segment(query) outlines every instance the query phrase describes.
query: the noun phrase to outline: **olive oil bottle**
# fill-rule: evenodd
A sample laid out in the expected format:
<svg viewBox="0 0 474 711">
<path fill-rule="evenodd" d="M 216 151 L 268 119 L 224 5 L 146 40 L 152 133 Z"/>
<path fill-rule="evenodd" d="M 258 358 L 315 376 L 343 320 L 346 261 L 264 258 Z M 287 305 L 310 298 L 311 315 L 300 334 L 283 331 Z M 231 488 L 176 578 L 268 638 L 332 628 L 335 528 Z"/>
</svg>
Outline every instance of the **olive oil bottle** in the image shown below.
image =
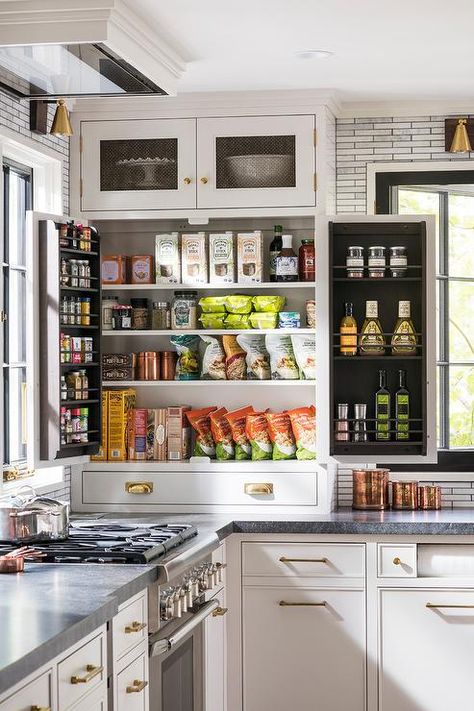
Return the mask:
<svg viewBox="0 0 474 711">
<path fill-rule="evenodd" d="M 340 353 L 344 356 L 355 356 L 357 353 L 357 322 L 353 315 L 353 305 L 350 301 L 344 304 L 344 315 L 340 324 Z"/>
<path fill-rule="evenodd" d="M 399 388 L 395 394 L 395 418 L 396 440 L 408 440 L 410 436 L 409 429 L 410 405 L 410 394 L 406 386 L 406 370 L 398 370 L 399 380 Z"/>
<path fill-rule="evenodd" d="M 417 338 L 415 334 L 415 330 L 411 316 L 411 306 L 410 301 L 398 301 L 398 318 L 396 322 L 391 340 L 391 349 L 392 355 L 401 355 L 405 356 L 416 355 L 417 351 Z"/>
<path fill-rule="evenodd" d="M 359 349 L 360 355 L 375 355 L 379 356 L 385 354 L 385 339 L 381 325 L 378 316 L 378 301 L 366 301 L 366 315 L 361 330 L 359 338 Z"/>
<path fill-rule="evenodd" d="M 390 428 L 390 421 L 391 399 L 390 393 L 386 386 L 386 370 L 379 370 L 379 388 L 375 394 L 375 439 L 378 441 L 387 441 L 391 439 Z"/>
</svg>

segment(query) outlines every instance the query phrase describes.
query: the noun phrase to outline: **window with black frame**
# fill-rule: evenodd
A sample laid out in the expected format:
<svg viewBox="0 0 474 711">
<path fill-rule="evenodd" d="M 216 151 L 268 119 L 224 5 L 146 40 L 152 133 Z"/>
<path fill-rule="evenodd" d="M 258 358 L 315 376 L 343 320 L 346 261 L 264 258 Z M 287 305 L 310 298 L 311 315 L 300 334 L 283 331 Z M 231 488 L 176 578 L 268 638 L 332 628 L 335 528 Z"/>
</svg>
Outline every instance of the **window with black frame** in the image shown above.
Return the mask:
<svg viewBox="0 0 474 711">
<path fill-rule="evenodd" d="M 474 471 L 474 331 L 472 324 L 474 309 L 474 171 L 440 172 L 381 173 L 377 175 L 376 190 L 377 212 L 399 214 L 434 214 L 436 219 L 437 322 L 434 326 L 437 330 L 437 420 L 438 466 L 426 465 L 428 470 Z M 410 466 L 396 466 L 397 470 L 411 470 Z"/>
<path fill-rule="evenodd" d="M 12 162 L 3 162 L 3 169 L 3 239 L 1 244 L 2 254 L 2 304 L 1 319 L 3 327 L 3 374 L 1 383 L 3 399 L 3 417 L 2 438 L 3 464 L 4 468 L 26 465 L 27 459 L 27 373 L 27 270 L 26 211 L 31 209 L 32 197 L 32 170 Z"/>
</svg>

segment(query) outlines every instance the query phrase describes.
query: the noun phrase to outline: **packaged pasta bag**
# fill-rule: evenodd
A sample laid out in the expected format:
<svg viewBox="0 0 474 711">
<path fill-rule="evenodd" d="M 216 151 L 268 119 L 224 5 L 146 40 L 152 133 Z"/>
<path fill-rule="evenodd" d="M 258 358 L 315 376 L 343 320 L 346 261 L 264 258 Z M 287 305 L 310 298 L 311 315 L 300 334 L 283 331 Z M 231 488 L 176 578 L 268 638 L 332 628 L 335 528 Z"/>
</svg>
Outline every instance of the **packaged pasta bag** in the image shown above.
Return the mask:
<svg viewBox="0 0 474 711">
<path fill-rule="evenodd" d="M 231 427 L 225 416 L 227 414 L 227 410 L 224 406 L 210 413 L 211 432 L 216 448 L 216 456 L 217 460 L 222 461 L 234 459 L 235 452 L 235 448 L 233 440 Z"/>
<path fill-rule="evenodd" d="M 226 380 L 225 363 L 225 354 L 220 337 L 201 336 L 200 350 L 201 354 L 201 379 L 222 380 Z"/>
<path fill-rule="evenodd" d="M 265 380 L 270 379 L 270 362 L 269 355 L 265 347 L 265 336 L 254 334 L 241 334 L 237 336 L 237 342 L 246 351 L 247 379 L 257 380 Z"/>
<path fill-rule="evenodd" d="M 170 338 L 171 344 L 175 346 L 178 356 L 175 377 L 176 380 L 194 380 L 199 379 L 199 336 L 185 335 L 175 335 Z"/>
<path fill-rule="evenodd" d="M 290 335 L 269 334 L 265 336 L 265 342 L 266 348 L 270 356 L 271 378 L 284 380 L 299 379 L 299 371 L 293 350 L 291 339 Z"/>
<path fill-rule="evenodd" d="M 272 459 L 272 445 L 269 434 L 266 413 L 261 412 L 247 415 L 246 422 L 245 431 L 251 447 L 251 458 L 253 461 L 262 460 L 267 460 Z"/>
<path fill-rule="evenodd" d="M 267 413 L 266 416 L 270 439 L 273 444 L 272 455 L 272 460 L 278 460 L 295 459 L 296 446 L 291 424 L 290 417 L 286 411 L 281 413 Z"/>
<path fill-rule="evenodd" d="M 247 416 L 254 412 L 253 407 L 251 406 L 247 406 L 234 411 L 226 413 L 225 417 L 231 428 L 233 440 L 235 444 L 235 460 L 247 460 L 251 458 L 251 448 L 249 440 L 246 434 L 246 422 Z"/>
<path fill-rule="evenodd" d="M 316 411 L 314 406 L 302 407 L 288 411 L 293 433 L 296 441 L 296 458 L 300 460 L 308 460 L 316 458 L 316 418 L 315 420 Z"/>
<path fill-rule="evenodd" d="M 226 358 L 225 365 L 227 380 L 246 380 L 246 373 L 245 352 L 239 345 L 235 335 L 224 335 L 222 338 L 223 347 L 225 352 Z"/>
<path fill-rule="evenodd" d="M 311 380 L 315 380 L 316 376 L 316 339 L 314 334 L 306 335 L 295 334 L 290 336 L 296 361 L 300 371 L 302 379 Z"/>
<path fill-rule="evenodd" d="M 210 457 L 211 459 L 215 458 L 216 454 L 215 446 L 211 431 L 210 413 L 218 409 L 214 406 L 210 407 L 188 411 L 186 414 L 188 420 L 195 433 L 195 440 L 193 454 L 195 456 L 201 456 Z"/>
</svg>

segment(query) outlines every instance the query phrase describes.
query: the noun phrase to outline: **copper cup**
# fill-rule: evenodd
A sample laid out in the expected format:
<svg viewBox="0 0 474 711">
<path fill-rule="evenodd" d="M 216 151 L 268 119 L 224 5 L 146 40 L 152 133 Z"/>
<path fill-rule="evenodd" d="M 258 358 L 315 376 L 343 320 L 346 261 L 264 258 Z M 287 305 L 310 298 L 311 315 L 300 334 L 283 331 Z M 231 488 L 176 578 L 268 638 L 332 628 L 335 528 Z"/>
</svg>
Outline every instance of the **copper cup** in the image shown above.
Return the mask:
<svg viewBox="0 0 474 711">
<path fill-rule="evenodd" d="M 175 351 L 163 351 L 161 354 L 161 376 L 163 380 L 174 380 L 176 368 L 177 354 Z"/>
<path fill-rule="evenodd" d="M 418 482 L 414 481 L 392 481 L 392 508 L 395 510 L 416 510 L 418 503 Z"/>
<path fill-rule="evenodd" d="M 151 381 L 160 379 L 160 352 L 139 352 L 137 359 L 138 366 L 137 369 L 137 380 L 146 380 Z"/>
<path fill-rule="evenodd" d="M 0 556 L 0 574 L 16 573 L 24 571 L 24 556 L 13 557 L 5 556 Z"/>
<path fill-rule="evenodd" d="M 389 469 L 352 469 L 353 481 L 353 503 L 352 508 L 358 510 L 383 510 L 388 508 L 389 504 Z"/>
<path fill-rule="evenodd" d="M 422 485 L 418 487 L 418 505 L 420 510 L 437 510 L 441 509 L 441 490 L 440 486 L 432 485 Z"/>
</svg>

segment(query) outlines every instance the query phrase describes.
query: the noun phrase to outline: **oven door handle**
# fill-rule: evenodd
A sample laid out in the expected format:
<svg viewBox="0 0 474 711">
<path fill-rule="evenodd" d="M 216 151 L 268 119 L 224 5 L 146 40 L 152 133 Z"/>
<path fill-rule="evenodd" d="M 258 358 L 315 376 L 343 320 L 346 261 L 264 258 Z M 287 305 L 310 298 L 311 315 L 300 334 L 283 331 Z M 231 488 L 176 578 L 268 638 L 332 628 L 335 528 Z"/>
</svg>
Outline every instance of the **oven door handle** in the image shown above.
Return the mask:
<svg viewBox="0 0 474 711">
<path fill-rule="evenodd" d="M 149 650 L 150 656 L 158 656 L 166 653 L 179 643 L 195 628 L 203 621 L 215 610 L 221 605 L 217 598 L 213 598 L 201 606 L 198 612 L 194 613 L 192 618 L 184 624 L 172 635 L 166 638 L 159 638 L 159 632 L 149 637 Z"/>
</svg>

